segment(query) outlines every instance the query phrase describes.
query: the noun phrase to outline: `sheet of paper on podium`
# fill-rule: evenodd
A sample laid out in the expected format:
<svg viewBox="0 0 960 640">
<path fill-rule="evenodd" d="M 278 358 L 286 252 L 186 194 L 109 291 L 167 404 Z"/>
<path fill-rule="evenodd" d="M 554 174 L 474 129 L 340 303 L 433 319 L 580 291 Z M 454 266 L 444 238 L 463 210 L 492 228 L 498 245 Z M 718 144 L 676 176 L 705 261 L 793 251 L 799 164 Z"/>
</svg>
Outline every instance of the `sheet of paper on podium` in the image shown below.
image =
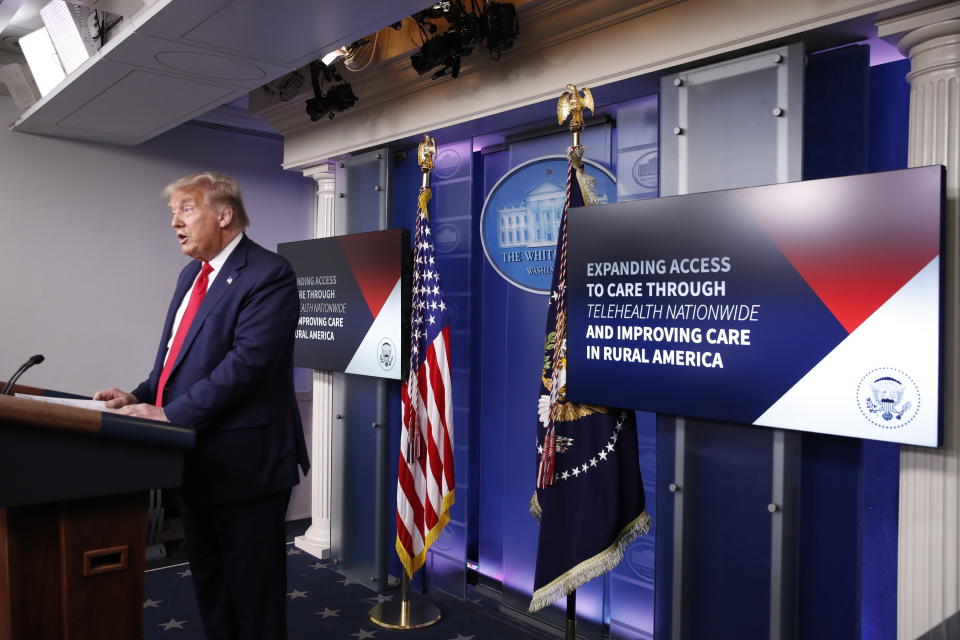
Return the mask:
<svg viewBox="0 0 960 640">
<path fill-rule="evenodd" d="M 53 397 L 16 393 L 16 397 L 63 405 L 99 411 L 107 411 L 106 402 L 93 400 Z"/>
</svg>

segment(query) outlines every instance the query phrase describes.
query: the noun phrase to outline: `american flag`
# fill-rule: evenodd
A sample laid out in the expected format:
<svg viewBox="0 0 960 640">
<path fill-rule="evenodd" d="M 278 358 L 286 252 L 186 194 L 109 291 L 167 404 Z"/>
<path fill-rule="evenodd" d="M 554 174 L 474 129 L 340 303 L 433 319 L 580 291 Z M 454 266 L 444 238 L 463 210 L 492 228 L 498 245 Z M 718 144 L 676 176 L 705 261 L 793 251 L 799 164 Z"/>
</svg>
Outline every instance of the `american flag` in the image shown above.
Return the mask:
<svg viewBox="0 0 960 640">
<path fill-rule="evenodd" d="M 409 577 L 424 564 L 427 550 L 449 520 L 449 510 L 454 502 L 454 481 L 449 324 L 439 280 L 428 214 L 429 186 L 420 190 L 414 241 L 410 365 L 408 378 L 402 389 L 402 425 L 397 495 L 397 533 L 396 549 Z"/>
</svg>

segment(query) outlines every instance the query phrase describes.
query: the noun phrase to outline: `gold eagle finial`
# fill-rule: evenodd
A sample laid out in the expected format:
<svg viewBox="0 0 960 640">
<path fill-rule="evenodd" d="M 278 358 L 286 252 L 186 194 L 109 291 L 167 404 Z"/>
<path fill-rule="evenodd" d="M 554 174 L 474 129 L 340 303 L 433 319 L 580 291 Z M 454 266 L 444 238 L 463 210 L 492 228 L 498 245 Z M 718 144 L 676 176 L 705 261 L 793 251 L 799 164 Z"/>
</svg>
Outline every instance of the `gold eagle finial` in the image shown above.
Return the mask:
<svg viewBox="0 0 960 640">
<path fill-rule="evenodd" d="M 424 139 L 418 146 L 418 163 L 422 171 L 427 172 L 431 171 L 434 167 L 434 159 L 436 155 L 436 144 L 435 139 L 424 133 Z"/>
<path fill-rule="evenodd" d="M 566 85 L 567 90 L 560 96 L 557 107 L 558 124 L 563 125 L 569 117 L 570 119 L 569 127 L 572 132 L 577 133 L 583 129 L 584 125 L 583 112 L 584 108 L 594 111 L 594 103 L 592 94 L 589 88 L 583 88 L 582 94 L 574 84 Z"/>
</svg>

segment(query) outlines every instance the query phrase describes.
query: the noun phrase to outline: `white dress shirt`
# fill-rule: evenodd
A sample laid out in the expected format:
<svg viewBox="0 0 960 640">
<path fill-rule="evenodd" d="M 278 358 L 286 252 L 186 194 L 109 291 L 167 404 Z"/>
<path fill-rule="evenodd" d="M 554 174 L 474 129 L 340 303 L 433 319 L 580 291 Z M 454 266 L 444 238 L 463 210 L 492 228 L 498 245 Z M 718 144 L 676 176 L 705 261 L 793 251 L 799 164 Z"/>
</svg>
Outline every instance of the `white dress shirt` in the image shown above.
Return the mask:
<svg viewBox="0 0 960 640">
<path fill-rule="evenodd" d="M 244 234 L 240 233 L 216 256 L 208 261 L 212 269 L 207 278 L 207 289 L 208 291 L 228 258 L 242 239 Z M 167 345 L 167 352 L 168 354 L 182 318 L 188 305 L 196 279 L 201 275 L 199 271 L 193 282 L 186 292 L 176 314 Z"/>
</svg>

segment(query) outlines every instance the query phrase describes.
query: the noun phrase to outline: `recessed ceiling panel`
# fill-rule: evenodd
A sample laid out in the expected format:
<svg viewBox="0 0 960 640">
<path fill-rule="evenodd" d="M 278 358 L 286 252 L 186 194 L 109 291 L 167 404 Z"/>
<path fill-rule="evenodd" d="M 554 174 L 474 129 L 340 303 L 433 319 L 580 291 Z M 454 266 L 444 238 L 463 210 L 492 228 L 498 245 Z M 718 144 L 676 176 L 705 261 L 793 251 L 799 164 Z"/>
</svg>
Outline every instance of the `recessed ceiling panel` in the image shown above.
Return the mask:
<svg viewBox="0 0 960 640">
<path fill-rule="evenodd" d="M 182 42 L 176 42 L 136 33 L 128 37 L 110 53 L 110 60 L 147 70 L 152 70 L 167 74 L 182 74 L 206 81 L 249 89 L 257 87 L 287 72 L 286 68 L 254 60 L 245 59 L 219 51 L 213 51 Z"/>
<path fill-rule="evenodd" d="M 26 113 L 30 115 L 30 120 L 43 124 L 52 126 L 76 110 L 77 106 L 88 102 L 113 85 L 129 72 L 129 68 L 124 65 L 115 64 L 109 61 L 102 61 L 89 67 L 83 75 L 84 83 L 69 82 L 58 86 L 48 98 L 39 102 Z"/>
<path fill-rule="evenodd" d="M 90 131 L 106 131 L 116 134 L 148 137 L 147 133 L 162 130 L 189 117 L 195 113 L 205 111 L 228 100 L 235 91 L 229 88 L 202 83 L 183 78 L 167 76 L 140 70 L 133 70 L 105 91 L 77 109 L 58 123 L 63 126 Z"/>
</svg>

